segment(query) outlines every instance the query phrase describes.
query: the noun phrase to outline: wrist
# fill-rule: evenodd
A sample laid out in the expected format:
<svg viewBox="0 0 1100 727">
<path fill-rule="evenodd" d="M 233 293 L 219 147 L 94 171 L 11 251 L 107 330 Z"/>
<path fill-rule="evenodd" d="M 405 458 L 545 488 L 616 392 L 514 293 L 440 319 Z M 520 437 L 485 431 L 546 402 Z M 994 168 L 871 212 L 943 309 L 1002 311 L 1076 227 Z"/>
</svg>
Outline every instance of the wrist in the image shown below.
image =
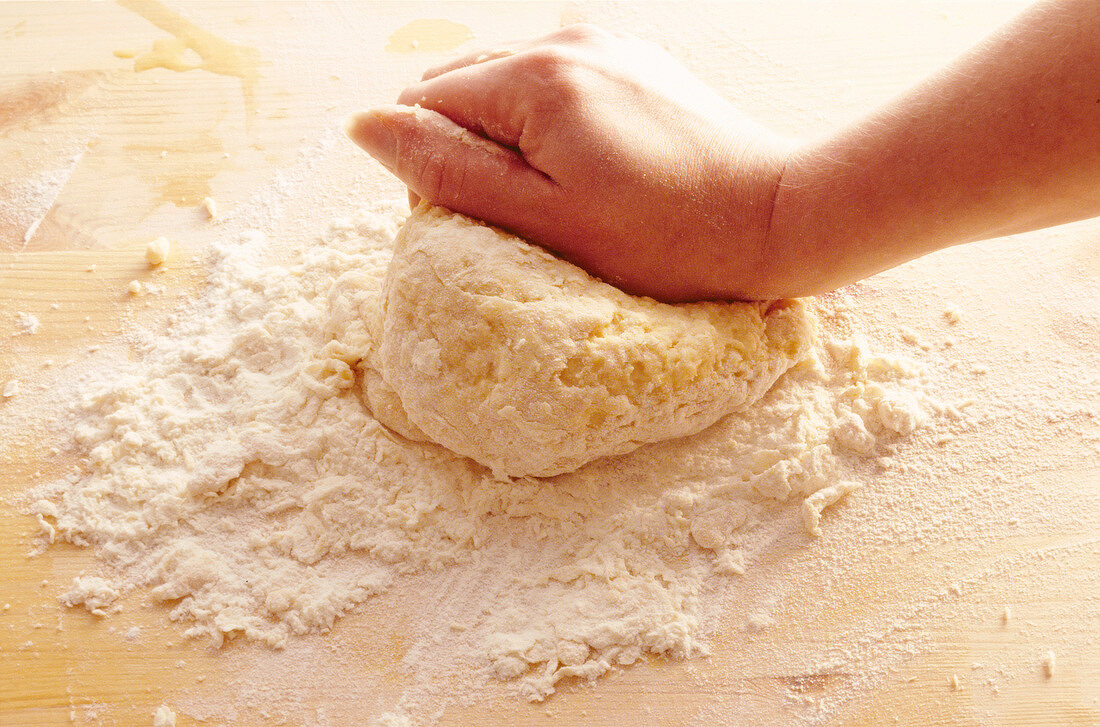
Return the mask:
<svg viewBox="0 0 1100 727">
<path fill-rule="evenodd" d="M 803 216 L 797 212 L 807 188 L 804 182 L 794 181 L 801 173 L 806 150 L 803 145 L 789 144 L 782 152 L 770 200 L 770 205 L 758 262 L 758 290 L 753 297 L 762 298 L 796 297 L 809 294 L 806 277 L 812 262 L 806 250 L 800 249 L 806 241 L 805 233 L 797 231 L 796 221 Z"/>
<path fill-rule="evenodd" d="M 867 181 L 843 153 L 843 149 L 826 140 L 803 144 L 790 150 L 777 186 L 763 251 L 763 274 L 770 297 L 800 297 L 820 294 L 843 286 L 886 267 L 880 264 L 882 230 L 873 195 L 866 194 Z"/>
</svg>

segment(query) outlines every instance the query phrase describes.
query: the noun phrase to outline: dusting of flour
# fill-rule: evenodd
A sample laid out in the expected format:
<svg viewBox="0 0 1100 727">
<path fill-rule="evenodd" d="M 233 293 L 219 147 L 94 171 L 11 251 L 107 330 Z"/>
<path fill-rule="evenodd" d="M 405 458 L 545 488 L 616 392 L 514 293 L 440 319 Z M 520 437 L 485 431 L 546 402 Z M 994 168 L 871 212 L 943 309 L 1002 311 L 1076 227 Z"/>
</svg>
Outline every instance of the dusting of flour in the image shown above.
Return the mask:
<svg viewBox="0 0 1100 727">
<path fill-rule="evenodd" d="M 720 617 L 716 593 L 734 587 L 774 541 L 799 532 L 806 542 L 830 528 L 829 508 L 893 464 L 897 441 L 938 421 L 962 418 L 958 408 L 930 398 L 921 367 L 911 359 L 877 354 L 862 339 L 824 340 L 809 359 L 787 373 L 757 404 L 691 437 L 656 444 L 552 478 L 498 479 L 486 468 L 437 446 L 398 438 L 369 415 L 356 392 L 355 312 L 364 290 L 380 290 L 403 213 L 388 203 L 335 222 L 323 236 L 280 257 L 262 233 L 251 232 L 220 241 L 211 252 L 206 292 L 193 311 L 175 316 L 166 335 L 148 336 L 127 374 L 86 391 L 74 413 L 72 448 L 81 461 L 79 474 L 33 490 L 30 507 L 39 518 L 44 544 L 61 540 L 93 548 L 105 566 L 98 575 L 78 578 L 63 599 L 101 613 L 130 589 L 145 588 L 193 636 L 218 646 L 239 637 L 278 649 L 293 648 L 296 637 L 327 632 L 343 616 L 382 593 L 452 576 L 450 596 L 435 603 L 432 637 L 418 640 L 404 658 L 414 686 L 396 707 L 424 721 L 447 699 L 428 683 L 454 666 L 505 684 L 522 699 L 543 700 L 566 678 L 590 680 L 654 654 L 680 660 L 709 653 L 708 632 Z M 414 689 L 438 701 L 424 704 Z"/>
</svg>

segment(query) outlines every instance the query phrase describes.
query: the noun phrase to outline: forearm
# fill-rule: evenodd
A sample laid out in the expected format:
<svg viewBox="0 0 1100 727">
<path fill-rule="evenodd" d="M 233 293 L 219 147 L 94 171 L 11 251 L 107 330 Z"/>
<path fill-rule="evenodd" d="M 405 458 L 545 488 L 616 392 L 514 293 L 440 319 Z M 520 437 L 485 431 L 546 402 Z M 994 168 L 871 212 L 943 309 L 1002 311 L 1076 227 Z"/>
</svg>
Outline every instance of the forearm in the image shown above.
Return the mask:
<svg viewBox="0 0 1100 727">
<path fill-rule="evenodd" d="M 772 271 L 776 285 L 792 294 L 820 293 L 949 245 L 1030 230 L 1100 214 L 1100 3 L 1095 0 L 1061 0 L 1036 6 L 947 68 L 864 119 L 826 139 L 808 145 L 791 155 L 776 195 L 767 252 L 778 267 Z"/>
</svg>

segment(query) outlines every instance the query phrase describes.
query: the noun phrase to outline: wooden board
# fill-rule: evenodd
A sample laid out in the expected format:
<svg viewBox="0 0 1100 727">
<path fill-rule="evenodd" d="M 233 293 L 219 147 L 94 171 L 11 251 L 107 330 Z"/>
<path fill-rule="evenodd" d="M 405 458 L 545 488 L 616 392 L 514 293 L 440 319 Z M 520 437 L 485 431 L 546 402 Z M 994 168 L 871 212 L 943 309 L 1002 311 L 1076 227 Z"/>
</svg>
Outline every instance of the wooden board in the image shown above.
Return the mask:
<svg viewBox="0 0 1100 727">
<path fill-rule="evenodd" d="M 16 373 L 29 388 L 46 366 L 82 360 L 93 346 L 123 345 L 135 326 L 154 326 L 175 300 L 201 291 L 200 269 L 190 258 L 213 233 L 198 203 L 209 195 L 231 211 L 351 109 L 393 98 L 401 87 L 449 52 L 547 32 L 565 22 L 588 19 L 666 40 L 677 55 L 753 114 L 787 131 L 802 132 L 843 120 L 927 73 L 1012 14 L 1022 3 L 862 3 L 705 6 L 685 11 L 681 5 L 465 4 L 190 3 L 172 10 L 154 2 L 68 3 L 0 4 L 0 275 L 0 384 Z M 872 698 L 859 700 L 836 723 L 847 725 L 1094 725 L 1100 723 L 1095 594 L 1081 588 L 1098 563 L 1094 528 L 1090 546 L 1052 564 L 1040 585 L 997 576 L 954 611 L 955 619 L 923 622 L 932 645 L 907 661 Z M 143 624 L 143 640 L 129 643 L 105 620 L 59 606 L 56 593 L 93 560 L 89 552 L 64 545 L 28 558 L 33 521 L 11 505 L 0 510 L 0 725 L 151 724 L 152 710 L 186 687 L 233 678 L 223 657 L 181 637 L 162 609 L 144 606 L 138 594 L 124 602 L 129 622 Z M 448 707 L 440 724 L 720 724 L 730 695 L 751 695 L 758 724 L 784 724 L 783 696 L 794 683 L 825 697 L 834 687 L 744 659 L 739 629 L 719 636 L 713 658 L 687 664 L 652 662 L 612 675 L 593 689 L 569 684 L 546 705 L 517 705 L 505 714 L 470 705 Z M 843 639 L 844 624 L 866 609 L 893 609 L 926 586 L 918 568 L 899 567 L 898 553 L 868 553 L 840 587 L 849 609 L 820 624 L 818 640 Z M 369 632 L 382 649 L 362 648 L 361 675 L 401 690 L 394 666 L 406 648 L 400 621 L 386 617 L 395 604 L 382 599 L 336 628 L 344 643 Z M 0 494 L 11 495 L 65 468 L 33 426 L 25 434 L 0 443 Z M 998 694 L 979 687 L 980 664 L 1010 658 L 1032 660 L 1035 672 L 1005 681 Z M 333 171 L 326 183 L 398 193 L 399 187 L 365 162 L 359 169 Z M 1043 633 L 1078 642 L 1082 649 L 1059 656 L 1058 679 L 1044 680 L 1040 662 Z M 151 271 L 142 259 L 143 242 L 163 233 L 176 242 L 167 273 Z M 780 619 L 767 637 L 797 650 L 806 633 Z M 33 336 L 10 335 L 15 311 L 36 314 L 42 330 Z M 1097 471 L 1080 462 L 1046 476 L 1080 476 L 1083 487 L 1097 487 Z M 134 279 L 165 284 L 164 296 L 133 298 L 125 288 Z M 998 555 L 1058 543 L 1054 536 L 1040 544 L 1024 537 L 997 545 Z M 1005 603 L 1029 626 L 1026 636 L 1000 621 Z M 995 554 L 962 547 L 942 557 L 985 559 Z M 162 44 L 176 38 L 190 38 L 193 48 L 183 53 Z M 262 714 L 242 714 L 240 725 L 268 724 Z M 1095 267 L 1096 257 L 1082 246 L 1079 259 Z M 200 724 L 181 711 L 178 725 Z M 959 675 L 962 689 L 949 687 L 950 675 Z M 340 696 L 318 693 L 317 705 Z"/>
</svg>

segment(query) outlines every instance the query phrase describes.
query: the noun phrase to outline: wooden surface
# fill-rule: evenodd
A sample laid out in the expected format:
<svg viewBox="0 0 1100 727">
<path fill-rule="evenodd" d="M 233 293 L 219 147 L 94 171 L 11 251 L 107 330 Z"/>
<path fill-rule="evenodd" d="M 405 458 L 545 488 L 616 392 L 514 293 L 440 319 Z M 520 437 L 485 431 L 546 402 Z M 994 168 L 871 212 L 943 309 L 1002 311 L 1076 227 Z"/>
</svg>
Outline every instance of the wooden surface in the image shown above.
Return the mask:
<svg viewBox="0 0 1100 727">
<path fill-rule="evenodd" d="M 174 300 L 202 290 L 190 253 L 213 233 L 198 205 L 208 195 L 231 211 L 346 113 L 371 101 L 385 101 L 449 51 L 548 31 L 564 22 L 590 18 L 655 37 L 667 37 L 675 52 L 754 114 L 790 132 L 844 119 L 906 86 L 1010 16 L 1020 3 L 784 5 L 772 12 L 759 5 L 710 6 L 689 12 L 665 6 L 591 8 L 569 4 L 173 4 L 183 17 L 155 3 L 7 3 L 0 7 L 0 267 L 0 384 L 16 374 L 33 391 L 38 371 L 87 357 L 91 347 L 121 345 L 134 326 L 154 326 Z M 1021 583 L 1002 573 L 964 597 L 949 619 L 935 614 L 922 624 L 931 644 L 905 662 L 873 696 L 856 701 L 836 723 L 847 725 L 1100 725 L 1095 592 L 1081 590 L 1098 567 L 1096 547 L 1085 547 L 1053 563 L 1041 583 Z M 143 640 L 128 643 L 108 620 L 58 606 L 57 593 L 93 559 L 91 553 L 63 545 L 29 558 L 34 523 L 13 505 L 0 510 L 0 725 L 151 724 L 152 711 L 186 688 L 231 678 L 225 658 L 181 637 L 162 609 L 145 606 L 137 594 L 124 601 L 128 623 L 144 624 Z M 799 675 L 778 674 L 741 656 L 740 630 L 719 635 L 713 658 L 688 664 L 649 663 L 610 676 L 593 689 L 568 685 L 546 705 L 520 705 L 492 716 L 476 705 L 447 708 L 442 724 L 721 724 L 728 694 L 754 694 L 757 724 L 784 724 L 782 696 Z M 916 564 L 911 572 L 884 554 L 870 553 L 847 574 L 846 611 L 822 626 L 818 639 L 842 638 L 841 624 L 867 610 L 895 608 L 926 585 Z M 0 443 L 0 493 L 11 495 L 64 469 L 31 419 L 25 433 Z M 346 641 L 367 632 L 384 648 L 362 657 L 363 680 L 390 673 L 402 652 L 402 631 L 382 600 L 337 628 Z M 168 272 L 151 272 L 140 257 L 143 241 L 165 233 L 177 242 Z M 1000 678 L 997 690 L 980 688 L 981 665 L 1013 658 L 1035 664 L 1032 672 Z M 354 171 L 334 170 L 325 183 L 337 187 L 350 174 L 363 186 L 396 195 L 399 187 L 367 165 Z M 1080 650 L 1059 654 L 1058 679 L 1042 678 L 1043 633 L 1081 644 Z M 35 336 L 11 336 L 15 311 L 34 313 L 42 322 Z M 134 278 L 166 285 L 165 295 L 135 299 L 125 289 Z M 1027 631 L 1001 623 L 1003 605 L 1009 604 Z M 799 648 L 794 626 L 768 636 Z M 987 558 L 994 552 L 961 549 L 942 557 Z M 268 724 L 261 714 L 240 714 L 240 725 Z M 1084 469 L 1082 487 L 1098 487 L 1094 469 Z M 1023 541 L 998 545 L 1004 549 L 1033 547 Z M 178 725 L 199 724 L 181 710 Z M 723 39 L 733 56 L 715 55 Z M 807 688 L 827 695 L 828 683 Z"/>
</svg>

